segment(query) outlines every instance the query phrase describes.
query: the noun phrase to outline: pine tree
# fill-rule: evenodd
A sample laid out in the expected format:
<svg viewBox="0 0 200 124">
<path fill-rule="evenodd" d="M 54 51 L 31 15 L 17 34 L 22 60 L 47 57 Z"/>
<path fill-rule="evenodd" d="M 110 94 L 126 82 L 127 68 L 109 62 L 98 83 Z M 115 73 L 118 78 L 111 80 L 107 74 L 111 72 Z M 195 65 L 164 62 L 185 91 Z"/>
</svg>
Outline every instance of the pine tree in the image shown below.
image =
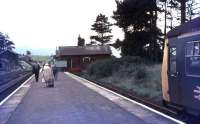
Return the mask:
<svg viewBox="0 0 200 124">
<path fill-rule="evenodd" d="M 125 34 L 125 38 L 122 44 L 121 51 L 122 49 L 122 55 L 140 56 L 148 58 L 155 61 L 159 60 L 161 57 L 161 52 L 162 54 L 160 47 L 162 41 L 161 36 L 162 35 L 161 30 L 157 28 L 157 12 L 161 10 L 157 7 L 157 3 L 156 0 L 124 0 L 122 1 L 116 1 L 117 6 L 117 10 L 113 12 L 113 17 L 116 21 L 116 25 L 123 29 L 123 30 Z"/>
<path fill-rule="evenodd" d="M 104 16 L 106 15 L 100 14 L 99 14 L 96 19 L 96 20 L 92 26 L 91 30 L 95 31 L 98 34 L 94 35 L 93 35 L 89 38 L 92 40 L 94 40 L 98 42 L 102 45 L 103 45 L 109 42 L 113 36 L 111 34 L 112 29 L 111 28 L 112 24 L 109 22 L 108 21 L 108 17 Z"/>
<path fill-rule="evenodd" d="M 83 38 L 79 35 L 78 38 L 78 46 L 85 46 L 85 39 Z"/>
<path fill-rule="evenodd" d="M 0 51 L 11 50 L 15 48 L 14 45 L 14 43 L 12 42 L 7 34 L 2 34 L 4 33 L 0 32 Z"/>
<path fill-rule="evenodd" d="M 119 39 L 116 39 L 115 43 L 111 44 L 110 45 L 117 49 L 121 49 L 122 43 L 123 42 Z"/>
</svg>

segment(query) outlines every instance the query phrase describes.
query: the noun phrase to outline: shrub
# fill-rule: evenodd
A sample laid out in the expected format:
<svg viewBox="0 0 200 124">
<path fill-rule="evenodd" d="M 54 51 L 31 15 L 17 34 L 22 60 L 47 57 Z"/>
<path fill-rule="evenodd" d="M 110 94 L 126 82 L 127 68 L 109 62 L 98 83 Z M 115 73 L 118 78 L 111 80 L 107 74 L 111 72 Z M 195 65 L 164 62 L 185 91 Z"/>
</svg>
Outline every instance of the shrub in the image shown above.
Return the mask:
<svg viewBox="0 0 200 124">
<path fill-rule="evenodd" d="M 126 56 L 128 57 L 119 58 L 121 59 L 114 58 L 98 61 L 92 64 L 88 67 L 83 75 L 86 77 L 89 77 L 101 82 L 106 83 L 110 83 L 125 90 L 130 91 L 136 92 L 137 94 L 148 98 L 153 99 L 156 101 L 161 101 L 162 99 L 161 84 L 160 74 L 161 68 L 160 64 L 153 64 L 153 63 L 139 57 L 134 57 Z"/>
</svg>

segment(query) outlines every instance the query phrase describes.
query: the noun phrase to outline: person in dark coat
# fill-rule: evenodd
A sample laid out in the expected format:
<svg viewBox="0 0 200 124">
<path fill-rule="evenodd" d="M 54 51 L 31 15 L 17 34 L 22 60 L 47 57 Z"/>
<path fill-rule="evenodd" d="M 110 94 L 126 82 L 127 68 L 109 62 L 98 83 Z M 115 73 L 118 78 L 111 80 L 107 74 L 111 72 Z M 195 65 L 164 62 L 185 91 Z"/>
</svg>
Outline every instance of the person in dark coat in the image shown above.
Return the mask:
<svg viewBox="0 0 200 124">
<path fill-rule="evenodd" d="M 35 75 L 35 79 L 37 83 L 39 78 L 40 67 L 39 63 L 37 63 L 33 65 L 33 70 L 32 68 L 33 74 Z"/>
<path fill-rule="evenodd" d="M 58 71 L 56 65 L 54 65 L 56 64 L 52 65 L 53 75 L 54 75 L 54 79 L 57 80 L 57 75 Z"/>
</svg>

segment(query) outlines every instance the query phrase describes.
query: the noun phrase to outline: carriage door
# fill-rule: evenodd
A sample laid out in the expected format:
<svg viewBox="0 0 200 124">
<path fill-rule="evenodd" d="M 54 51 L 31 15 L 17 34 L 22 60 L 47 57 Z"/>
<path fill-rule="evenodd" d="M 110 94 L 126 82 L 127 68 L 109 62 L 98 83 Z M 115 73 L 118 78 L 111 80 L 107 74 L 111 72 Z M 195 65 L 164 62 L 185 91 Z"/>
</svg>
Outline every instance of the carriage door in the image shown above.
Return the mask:
<svg viewBox="0 0 200 124">
<path fill-rule="evenodd" d="M 179 91 L 180 90 L 179 87 L 179 73 L 177 69 L 178 69 L 177 66 L 177 47 L 174 45 L 170 45 L 169 50 L 169 64 L 168 68 L 169 67 L 168 71 L 169 79 L 169 92 L 170 98 L 173 103 L 179 103 L 180 101 L 180 93 L 176 91 Z"/>
</svg>

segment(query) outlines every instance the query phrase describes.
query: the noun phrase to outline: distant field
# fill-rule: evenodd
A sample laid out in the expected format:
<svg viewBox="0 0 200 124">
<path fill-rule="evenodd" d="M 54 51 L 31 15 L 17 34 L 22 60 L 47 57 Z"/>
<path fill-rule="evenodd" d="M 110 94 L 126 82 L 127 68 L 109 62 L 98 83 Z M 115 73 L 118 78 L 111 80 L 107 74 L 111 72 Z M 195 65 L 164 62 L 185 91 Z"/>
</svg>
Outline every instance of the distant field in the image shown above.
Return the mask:
<svg viewBox="0 0 200 124">
<path fill-rule="evenodd" d="M 38 61 L 48 61 L 50 58 L 50 56 L 44 56 L 36 55 L 32 55 L 33 60 Z"/>
</svg>

